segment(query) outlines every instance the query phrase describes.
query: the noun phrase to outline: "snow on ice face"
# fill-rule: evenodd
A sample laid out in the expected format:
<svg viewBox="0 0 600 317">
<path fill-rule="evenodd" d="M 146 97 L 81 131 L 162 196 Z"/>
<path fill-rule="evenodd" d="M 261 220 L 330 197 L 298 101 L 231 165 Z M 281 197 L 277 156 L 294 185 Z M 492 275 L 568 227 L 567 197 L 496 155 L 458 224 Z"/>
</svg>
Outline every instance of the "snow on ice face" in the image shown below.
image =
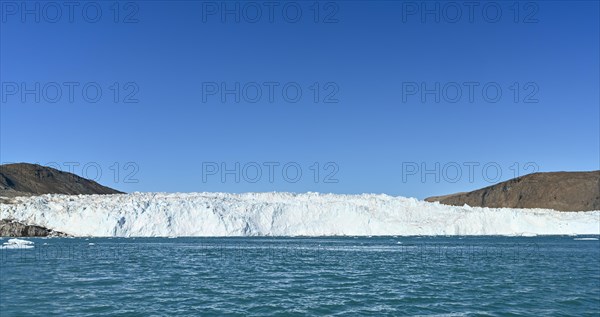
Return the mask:
<svg viewBox="0 0 600 317">
<path fill-rule="evenodd" d="M 392 235 L 531 235 L 556 234 L 600 234 L 600 211 L 582 212 L 559 212 L 554 210 L 463 207 L 449 206 L 421 201 L 411 198 L 367 194 L 359 195 L 264 193 L 230 194 L 226 193 L 191 193 L 187 194 L 149 193 L 135 193 L 124 195 L 96 195 L 80 196 L 48 195 L 18 198 L 17 204 L 0 204 L 0 211 L 5 218 L 38 225 L 77 236 L 308 236 L 350 235 L 355 236 Z"/>
</svg>

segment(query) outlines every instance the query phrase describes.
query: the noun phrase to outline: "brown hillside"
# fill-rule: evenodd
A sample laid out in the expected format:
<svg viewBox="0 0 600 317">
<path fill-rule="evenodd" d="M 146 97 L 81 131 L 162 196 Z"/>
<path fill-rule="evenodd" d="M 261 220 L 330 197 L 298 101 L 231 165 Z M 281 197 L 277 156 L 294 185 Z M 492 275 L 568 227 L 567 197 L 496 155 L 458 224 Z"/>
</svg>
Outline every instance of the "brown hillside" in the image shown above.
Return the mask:
<svg viewBox="0 0 600 317">
<path fill-rule="evenodd" d="M 589 172 L 555 172 L 530 174 L 470 192 L 430 197 L 424 200 L 432 202 L 438 201 L 443 204 L 460 206 L 464 205 L 485 207 L 530 208 L 545 208 L 563 211 L 581 211 L 600 210 L 600 171 L 593 171 Z"/>
<path fill-rule="evenodd" d="M 19 163 L 17 164 L 10 164 L 0 165 L 0 196 L 9 197 L 48 194 L 69 194 L 73 195 L 82 194 L 117 194 L 122 192 L 101 185 L 93 181 L 78 176 L 74 174 L 35 164 Z"/>
</svg>

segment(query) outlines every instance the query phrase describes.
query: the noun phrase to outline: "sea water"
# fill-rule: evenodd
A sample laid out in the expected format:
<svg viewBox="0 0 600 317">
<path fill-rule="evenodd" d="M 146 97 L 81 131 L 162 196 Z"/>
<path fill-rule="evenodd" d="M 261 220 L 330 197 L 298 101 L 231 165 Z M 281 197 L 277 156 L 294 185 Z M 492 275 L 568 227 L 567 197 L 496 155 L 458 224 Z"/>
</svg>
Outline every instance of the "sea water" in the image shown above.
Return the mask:
<svg viewBox="0 0 600 317">
<path fill-rule="evenodd" d="M 0 316 L 139 316 L 162 315 L 205 316 L 294 316 L 317 315 L 370 316 L 435 315 L 486 315 L 493 316 L 516 315 L 544 316 L 555 315 L 579 315 L 598 316 L 600 312 L 600 242 L 596 236 L 492 237 L 388 237 L 285 238 L 32 238 L 34 249 L 0 249 Z"/>
</svg>

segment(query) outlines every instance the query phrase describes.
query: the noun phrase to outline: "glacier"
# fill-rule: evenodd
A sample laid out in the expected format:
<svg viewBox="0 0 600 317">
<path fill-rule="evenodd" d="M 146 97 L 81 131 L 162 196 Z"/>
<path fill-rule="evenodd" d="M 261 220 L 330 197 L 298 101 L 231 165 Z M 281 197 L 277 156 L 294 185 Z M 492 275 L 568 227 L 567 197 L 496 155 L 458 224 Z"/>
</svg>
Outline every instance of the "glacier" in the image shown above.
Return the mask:
<svg viewBox="0 0 600 317">
<path fill-rule="evenodd" d="M 275 192 L 234 194 L 230 193 L 136 193 L 127 194 L 101 195 L 44 195 L 32 197 L 16 197 L 13 204 L 0 204 L 0 218 L 16 220 L 23 223 L 37 225 L 76 236 L 117 237 L 227 236 L 369 236 L 388 235 L 393 236 L 434 235 L 500 235 L 515 236 L 600 234 L 600 211 L 574 212 L 562 212 L 544 209 L 485 208 L 464 206 L 460 207 L 422 201 L 413 198 L 397 197 L 380 194 L 345 195 L 335 194 L 305 193 L 300 194 Z"/>
</svg>

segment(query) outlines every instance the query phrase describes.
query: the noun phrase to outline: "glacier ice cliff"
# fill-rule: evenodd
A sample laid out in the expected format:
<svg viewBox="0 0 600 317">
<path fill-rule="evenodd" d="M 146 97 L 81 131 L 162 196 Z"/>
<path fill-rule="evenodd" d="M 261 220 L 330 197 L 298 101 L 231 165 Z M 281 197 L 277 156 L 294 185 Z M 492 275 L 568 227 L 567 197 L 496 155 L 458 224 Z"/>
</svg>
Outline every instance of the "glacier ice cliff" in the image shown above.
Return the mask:
<svg viewBox="0 0 600 317">
<path fill-rule="evenodd" d="M 14 204 L 0 204 L 0 218 L 33 224 L 76 236 L 239 236 L 308 236 L 361 235 L 509 235 L 564 234 L 600 234 L 600 211 L 576 212 L 559 212 L 554 210 L 463 207 L 442 205 L 409 198 L 370 194 L 347 195 L 309 193 L 302 194 L 282 193 L 249 193 L 241 194 L 219 193 L 134 193 L 109 195 L 46 195 L 31 197 L 17 197 Z"/>
</svg>

